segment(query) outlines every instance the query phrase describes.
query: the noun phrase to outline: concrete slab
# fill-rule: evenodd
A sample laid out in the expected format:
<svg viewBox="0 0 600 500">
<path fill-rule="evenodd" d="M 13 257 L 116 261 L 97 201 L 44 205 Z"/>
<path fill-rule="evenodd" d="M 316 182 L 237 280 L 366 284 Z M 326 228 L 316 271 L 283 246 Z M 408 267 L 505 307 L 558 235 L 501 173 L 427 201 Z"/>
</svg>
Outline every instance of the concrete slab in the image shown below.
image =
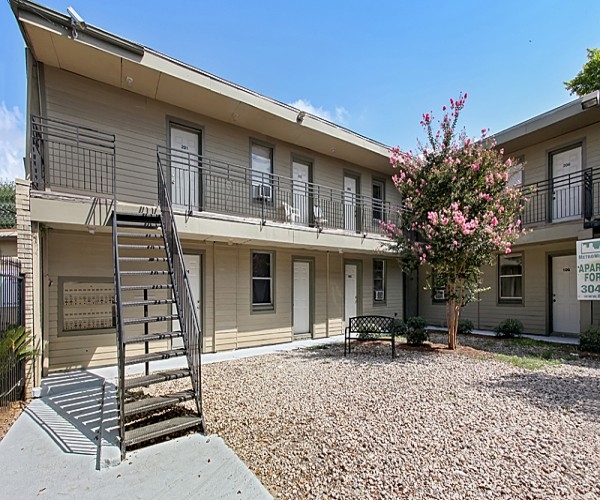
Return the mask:
<svg viewBox="0 0 600 500">
<path fill-rule="evenodd" d="M 55 407 L 56 403 L 45 397 L 32 402 L 0 443 L 0 469 L 5 477 L 13 479 L 4 482 L 0 498 L 30 498 L 43 495 L 49 498 L 97 499 L 114 498 L 164 498 L 259 499 L 272 497 L 246 466 L 218 436 L 189 435 L 129 453 L 126 460 L 118 466 L 103 470 L 97 470 L 98 446 L 95 436 L 88 431 L 94 427 L 95 414 L 93 410 L 87 417 L 82 405 L 72 400 L 75 408 L 68 418 L 59 414 Z"/>
</svg>

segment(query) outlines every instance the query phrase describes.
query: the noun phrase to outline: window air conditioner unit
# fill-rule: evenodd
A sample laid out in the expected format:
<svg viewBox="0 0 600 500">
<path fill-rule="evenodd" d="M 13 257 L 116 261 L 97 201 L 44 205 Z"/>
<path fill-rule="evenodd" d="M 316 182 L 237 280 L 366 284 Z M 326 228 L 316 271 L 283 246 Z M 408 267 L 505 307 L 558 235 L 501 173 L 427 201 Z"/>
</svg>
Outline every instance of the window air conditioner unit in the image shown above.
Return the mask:
<svg viewBox="0 0 600 500">
<path fill-rule="evenodd" d="M 442 301 L 446 300 L 445 293 L 445 289 L 437 289 L 435 292 L 434 299 L 437 300 Z"/>
<path fill-rule="evenodd" d="M 272 196 L 272 186 L 268 184 L 260 184 L 252 186 L 252 194 L 254 199 L 258 199 L 263 200 L 261 199 L 271 200 Z"/>
<path fill-rule="evenodd" d="M 375 293 L 375 301 L 383 301 L 385 296 L 384 294 L 384 290 L 376 290 Z"/>
</svg>

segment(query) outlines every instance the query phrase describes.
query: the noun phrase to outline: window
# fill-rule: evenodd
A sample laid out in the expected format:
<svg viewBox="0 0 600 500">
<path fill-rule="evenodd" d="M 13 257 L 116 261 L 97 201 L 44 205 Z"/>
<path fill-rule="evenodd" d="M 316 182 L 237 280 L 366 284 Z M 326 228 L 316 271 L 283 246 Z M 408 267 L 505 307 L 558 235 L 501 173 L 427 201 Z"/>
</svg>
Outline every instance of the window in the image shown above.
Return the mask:
<svg viewBox="0 0 600 500">
<path fill-rule="evenodd" d="M 522 157 L 516 158 L 514 163 L 509 169 L 509 180 L 508 182 L 509 186 L 513 186 L 520 187 L 522 186 L 523 174 L 523 166 L 524 158 Z"/>
<path fill-rule="evenodd" d="M 384 200 L 385 196 L 384 191 L 385 185 L 383 181 L 377 180 L 373 180 L 372 185 L 372 196 L 373 200 L 372 217 L 375 220 L 384 220 Z"/>
<path fill-rule="evenodd" d="M 253 199 L 272 199 L 273 152 L 273 148 L 252 142 L 251 149 L 252 188 Z"/>
<path fill-rule="evenodd" d="M 252 304 L 253 308 L 258 310 L 263 309 L 273 309 L 273 257 L 271 253 L 259 252 L 252 252 Z"/>
<path fill-rule="evenodd" d="M 509 255 L 500 255 L 498 258 L 499 288 L 499 301 L 503 302 L 518 303 L 522 302 L 522 284 L 523 274 L 522 263 L 523 259 L 522 254 L 511 254 Z"/>
<path fill-rule="evenodd" d="M 379 259 L 373 259 L 373 292 L 374 296 L 373 298 L 375 303 L 385 303 L 385 260 Z"/>
<path fill-rule="evenodd" d="M 433 272 L 431 277 L 433 286 L 431 291 L 432 293 L 432 303 L 437 304 L 445 304 L 447 299 L 446 287 L 440 278 Z"/>
</svg>

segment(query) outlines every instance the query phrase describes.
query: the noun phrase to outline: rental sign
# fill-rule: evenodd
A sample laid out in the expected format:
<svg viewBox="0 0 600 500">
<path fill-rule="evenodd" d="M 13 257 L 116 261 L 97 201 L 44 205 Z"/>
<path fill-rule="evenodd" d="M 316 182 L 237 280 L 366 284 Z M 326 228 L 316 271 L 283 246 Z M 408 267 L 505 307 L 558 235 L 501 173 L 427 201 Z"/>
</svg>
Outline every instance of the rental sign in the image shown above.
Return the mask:
<svg viewBox="0 0 600 500">
<path fill-rule="evenodd" d="M 577 241 L 577 290 L 578 300 L 600 300 L 600 239 L 587 240 Z"/>
</svg>

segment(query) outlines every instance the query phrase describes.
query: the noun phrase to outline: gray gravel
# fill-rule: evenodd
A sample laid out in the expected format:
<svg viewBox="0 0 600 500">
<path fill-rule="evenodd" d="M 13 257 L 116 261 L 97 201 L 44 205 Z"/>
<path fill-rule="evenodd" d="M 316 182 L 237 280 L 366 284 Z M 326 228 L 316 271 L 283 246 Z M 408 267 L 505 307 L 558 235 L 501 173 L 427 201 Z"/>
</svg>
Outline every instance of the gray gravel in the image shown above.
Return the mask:
<svg viewBox="0 0 600 500">
<path fill-rule="evenodd" d="M 573 360 L 535 371 L 525 370 L 489 356 L 483 359 L 459 354 L 406 351 L 399 348 L 396 359 L 391 361 L 389 346 L 363 345 L 345 359 L 339 346 L 252 358 L 203 366 L 203 395 L 209 432 L 219 434 L 277 498 L 600 498 L 600 362 L 592 360 Z"/>
</svg>

